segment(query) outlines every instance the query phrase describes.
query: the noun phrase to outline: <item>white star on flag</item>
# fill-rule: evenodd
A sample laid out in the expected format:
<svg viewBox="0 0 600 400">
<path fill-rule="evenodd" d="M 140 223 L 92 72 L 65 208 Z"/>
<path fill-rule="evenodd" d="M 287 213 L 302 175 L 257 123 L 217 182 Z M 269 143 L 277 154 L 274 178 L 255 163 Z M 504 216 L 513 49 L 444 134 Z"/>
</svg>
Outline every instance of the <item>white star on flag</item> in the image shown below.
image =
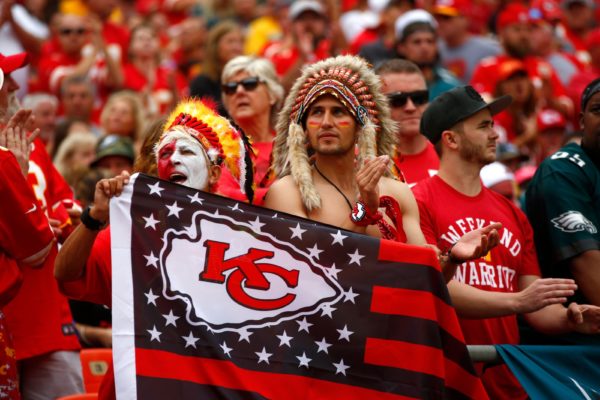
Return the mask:
<svg viewBox="0 0 600 400">
<path fill-rule="evenodd" d="M 147 297 L 147 304 L 153 304 L 155 307 L 156 305 L 156 299 L 160 298 L 159 297 L 159 296 L 154 295 L 152 289 L 148 289 L 150 290 L 144 295 Z"/>
<path fill-rule="evenodd" d="M 337 309 L 333 307 L 332 308 L 331 304 L 324 304 L 321 309 L 322 312 L 321 316 L 325 316 L 326 314 L 329 318 L 333 318 L 332 313 Z"/>
<path fill-rule="evenodd" d="M 299 332 L 303 330 L 305 330 L 308 334 L 309 332 L 309 327 L 313 325 L 312 323 L 307 322 L 306 317 L 304 317 L 302 321 L 295 321 L 299 324 L 299 328 L 298 330 Z"/>
<path fill-rule="evenodd" d="M 257 233 L 260 233 L 263 226 L 267 224 L 263 223 L 261 223 L 259 218 L 258 215 L 254 221 L 250 221 L 249 224 L 253 230 Z"/>
<path fill-rule="evenodd" d="M 233 211 L 244 212 L 243 210 L 239 208 L 239 203 L 235 203 L 235 205 L 233 206 L 228 206 L 228 208 L 229 208 Z"/>
<path fill-rule="evenodd" d="M 295 237 L 300 238 L 298 239 L 302 240 L 302 234 L 307 231 L 306 230 L 301 228 L 299 224 L 298 222 L 295 228 L 289 228 L 292 232 L 291 240 L 292 239 Z"/>
<path fill-rule="evenodd" d="M 144 255 L 147 261 L 146 266 L 152 266 L 156 268 L 158 268 L 157 262 L 159 259 L 154 256 L 153 252 L 151 252 L 150 255 Z"/>
<path fill-rule="evenodd" d="M 220 346 L 224 353 L 225 354 L 229 357 L 231 358 L 231 354 L 230 353 L 233 349 L 228 347 L 225 341 Z"/>
<path fill-rule="evenodd" d="M 333 238 L 334 239 L 332 243 L 332 245 L 336 244 L 337 243 L 343 246 L 343 240 L 349 236 L 347 236 L 342 234 L 340 230 L 338 230 L 336 234 L 330 234 Z"/>
<path fill-rule="evenodd" d="M 160 187 L 159 182 L 157 182 L 153 185 L 147 184 L 150 190 L 150 194 L 157 194 L 160 198 L 161 196 L 161 191 L 163 191 L 165 189 Z"/>
<path fill-rule="evenodd" d="M 179 213 L 184 209 L 180 207 L 179 208 L 177 203 L 176 201 L 171 205 L 166 205 L 169 211 L 168 216 L 174 215 L 177 218 L 179 218 Z"/>
<path fill-rule="evenodd" d="M 195 343 L 200 339 L 193 336 L 192 332 L 191 330 L 189 334 L 186 338 L 186 336 L 182 336 L 182 337 L 186 342 L 185 348 L 191 346 L 195 348 L 196 348 L 196 344 Z"/>
<path fill-rule="evenodd" d="M 355 263 L 360 266 L 361 265 L 361 261 L 360 260 L 366 256 L 359 254 L 358 249 L 359 248 L 357 248 L 354 253 L 347 253 L 347 254 L 350 258 L 349 265 L 353 263 Z"/>
<path fill-rule="evenodd" d="M 323 250 L 321 250 L 318 248 L 316 242 L 315 244 L 312 248 L 308 248 L 309 256 L 312 257 L 316 258 L 318 261 L 319 257 L 319 254 L 323 252 Z"/>
<path fill-rule="evenodd" d="M 157 330 L 155 325 L 154 325 L 152 330 L 147 330 L 147 331 L 151 336 L 151 341 L 155 340 L 159 342 L 161 342 L 160 339 L 161 332 L 160 332 Z"/>
<path fill-rule="evenodd" d="M 238 332 L 239 336 L 240 336 L 239 341 L 240 342 L 243 340 L 249 343 L 250 343 L 250 336 L 254 333 L 244 329 L 243 329 Z"/>
<path fill-rule="evenodd" d="M 343 359 L 341 359 L 339 363 L 333 363 L 336 369 L 336 375 L 339 373 L 344 374 L 342 375 L 346 376 L 346 372 L 345 371 L 350 368 L 349 366 L 345 365 Z"/>
<path fill-rule="evenodd" d="M 269 359 L 271 355 L 272 357 L 272 353 L 267 353 L 265 348 L 264 346 L 261 352 L 255 352 L 255 354 L 259 357 L 258 364 L 259 364 L 262 362 L 269 364 Z"/>
<path fill-rule="evenodd" d="M 341 329 L 336 329 L 338 332 L 340 336 L 338 340 L 340 340 L 344 339 L 349 342 L 350 342 L 350 334 L 351 336 L 354 332 L 347 329 L 347 325 L 344 325 L 344 328 L 340 330 Z"/>
<path fill-rule="evenodd" d="M 204 200 L 198 196 L 198 193 L 195 193 L 193 196 L 187 195 L 188 198 L 190 198 L 190 203 L 192 203 L 196 202 L 201 205 L 202 205 Z"/>
<path fill-rule="evenodd" d="M 143 217 L 143 218 L 146 222 L 145 228 L 151 227 L 151 228 L 155 230 L 156 229 L 155 226 L 159 221 L 155 219 L 154 218 L 152 212 L 149 217 Z"/>
<path fill-rule="evenodd" d="M 324 336 L 323 339 L 320 341 L 315 341 L 315 345 L 316 343 L 318 347 L 317 353 L 321 352 L 322 351 L 327 354 L 328 354 L 328 347 L 329 347 L 333 346 L 327 342 L 326 341 Z"/>
<path fill-rule="evenodd" d="M 337 280 L 338 278 L 338 273 L 342 271 L 342 270 L 336 267 L 335 263 L 333 263 L 331 267 L 325 269 L 327 274 L 332 278 Z"/>
<path fill-rule="evenodd" d="M 354 294 L 352 287 L 350 287 L 348 291 L 344 292 L 343 291 L 344 298 L 344 302 L 348 302 L 349 301 L 355 304 L 355 303 L 354 299 L 359 295 L 355 293 Z"/>
<path fill-rule="evenodd" d="M 171 324 L 176 327 L 176 322 L 180 317 L 174 315 L 172 310 L 170 310 L 169 314 L 162 314 L 163 316 L 166 320 L 165 326 L 167 326 Z"/>
<path fill-rule="evenodd" d="M 293 337 L 287 335 L 285 329 L 282 335 L 276 335 L 276 337 L 280 339 L 280 343 L 279 347 L 286 345 L 289 347 L 291 347 L 291 343 L 290 343 L 293 338 Z"/>
<path fill-rule="evenodd" d="M 304 351 L 303 354 L 301 356 L 297 356 L 295 357 L 299 360 L 299 364 L 298 368 L 304 366 L 307 368 L 309 368 L 309 362 L 313 360 L 309 358 L 308 358 L 305 353 Z"/>
</svg>

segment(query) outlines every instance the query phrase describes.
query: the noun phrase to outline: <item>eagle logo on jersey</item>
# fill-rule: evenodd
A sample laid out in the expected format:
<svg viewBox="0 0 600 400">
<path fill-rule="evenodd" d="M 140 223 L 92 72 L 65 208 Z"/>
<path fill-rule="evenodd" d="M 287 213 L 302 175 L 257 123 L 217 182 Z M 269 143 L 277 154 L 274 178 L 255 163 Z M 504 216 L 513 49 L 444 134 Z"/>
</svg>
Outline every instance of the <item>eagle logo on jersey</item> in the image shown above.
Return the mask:
<svg viewBox="0 0 600 400">
<path fill-rule="evenodd" d="M 597 233 L 597 229 L 592 222 L 585 217 L 581 212 L 572 210 L 566 212 L 555 218 L 551 220 L 555 227 L 559 229 L 564 232 L 570 233 L 587 230 L 589 233 L 593 234 Z"/>
</svg>

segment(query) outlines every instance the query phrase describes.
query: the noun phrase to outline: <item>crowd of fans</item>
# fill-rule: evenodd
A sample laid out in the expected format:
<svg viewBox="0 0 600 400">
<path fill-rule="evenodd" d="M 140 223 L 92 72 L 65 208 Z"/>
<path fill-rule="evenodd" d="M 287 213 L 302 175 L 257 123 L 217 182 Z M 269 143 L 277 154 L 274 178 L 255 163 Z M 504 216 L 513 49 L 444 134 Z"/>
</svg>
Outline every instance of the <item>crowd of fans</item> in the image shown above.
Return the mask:
<svg viewBox="0 0 600 400">
<path fill-rule="evenodd" d="M 94 202 L 97 181 L 118 177 L 124 171 L 158 175 L 155 154 L 168 115 L 184 98 L 201 98 L 243 131 L 252 145 L 254 191 L 252 197 L 225 167 L 210 191 L 336 225 L 333 220 L 312 214 L 310 203 L 298 201 L 299 213 L 279 203 L 297 189 L 279 182 L 265 199 L 271 185 L 286 170 L 277 166 L 289 158 L 274 147 L 293 121 L 282 120 L 281 115 L 291 116 L 283 100 L 304 98 L 300 86 L 305 68 L 337 55 L 357 55 L 365 59 L 380 81 L 376 89 L 385 96 L 396 139 L 389 160 L 376 158 L 370 168 L 390 171 L 416 191 L 417 204 L 409 204 L 405 216 L 421 213 L 421 233 L 408 229 L 402 241 L 438 245 L 448 226 L 442 226 L 453 210 L 435 202 L 476 194 L 477 188 L 466 177 L 472 175 L 511 204 L 483 196 L 477 206 L 495 208 L 486 222 L 504 221 L 500 214 L 512 214 L 505 223 L 534 250 L 534 238 L 544 277 L 568 279 L 558 299 L 574 294 L 573 278 L 582 289 L 575 298 L 581 303 L 599 306 L 600 281 L 598 172 L 585 172 L 583 178 L 567 168 L 554 168 L 550 160 L 571 160 L 572 165 L 600 167 L 600 146 L 593 144 L 600 101 L 592 98 L 600 90 L 588 85 L 600 76 L 600 2 L 589 0 L 476 1 L 456 0 L 102 0 L 22 0 L 3 0 L 0 9 L 0 146 L 8 147 L 8 128 L 34 131 L 31 154 L 15 155 L 59 244 L 63 244 L 78 223 L 81 211 Z M 82 391 L 77 351 L 81 346 L 111 347 L 110 310 L 101 305 L 66 299 L 53 276 L 56 246 L 39 267 L 39 259 L 17 272 L 0 271 L 1 280 L 16 284 L 0 284 L 0 368 L 0 395 L 16 396 L 18 386 L 24 399 L 49 399 Z M 474 150 L 442 133 L 459 127 L 424 124 L 424 113 L 430 120 L 450 118 L 449 106 L 435 102 L 470 84 L 487 104 L 508 94 L 512 101 L 496 113 L 492 107 L 495 155 L 478 161 L 465 155 Z M 508 318 L 524 312 L 533 328 L 550 333 L 563 332 L 550 322 L 551 312 L 539 313 L 548 303 L 516 307 L 469 291 L 468 271 L 459 267 L 449 288 L 459 314 L 468 318 Z M 568 243 L 570 239 L 549 232 L 568 217 L 580 224 L 575 231 L 591 234 L 565 250 L 548 251 L 548 246 Z M 418 185 L 439 172 L 443 180 L 461 187 L 456 194 L 441 184 Z M 519 273 L 538 276 L 536 254 L 527 256 Z M 580 209 L 582 218 L 569 215 L 560 220 L 549 214 L 565 200 L 565 212 Z M 541 285 L 559 284 L 541 279 L 545 283 L 521 282 L 515 290 L 541 291 Z M 3 365 L 18 366 L 19 381 L 3 380 Z M 585 194 L 570 202 L 551 191 L 555 188 Z M 346 200 L 355 195 L 354 172 L 348 176 L 351 189 L 345 194 L 318 171 Z M 507 336 L 489 334 L 493 340 L 519 341 L 510 321 Z M 2 241 L 0 256 L 8 254 L 21 263 L 33 253 L 22 252 L 15 257 Z M 12 334 L 15 348 L 1 337 L 3 326 Z M 491 384 L 490 393 L 502 393 L 501 385 Z M 578 176 L 564 183 L 560 174 Z M 482 336 L 465 334 L 475 344 Z M 166 176 L 176 183 L 183 183 L 182 177 Z M 527 221 L 517 208 L 527 212 L 533 231 Z M 583 139 L 589 160 L 578 145 Z M 500 243 L 507 246 L 511 238 L 500 237 Z M 523 392 L 506 392 L 517 399 Z M 51 371 L 59 365 L 60 379 Z M 359 185 L 362 198 L 369 192 Z"/>
</svg>

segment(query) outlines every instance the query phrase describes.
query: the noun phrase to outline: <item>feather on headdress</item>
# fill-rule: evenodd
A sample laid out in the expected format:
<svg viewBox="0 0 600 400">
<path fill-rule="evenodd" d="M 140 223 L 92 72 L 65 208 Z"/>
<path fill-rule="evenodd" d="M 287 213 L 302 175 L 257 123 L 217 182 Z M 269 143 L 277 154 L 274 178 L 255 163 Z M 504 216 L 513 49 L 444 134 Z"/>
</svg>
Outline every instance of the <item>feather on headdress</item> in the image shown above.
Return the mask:
<svg viewBox="0 0 600 400">
<path fill-rule="evenodd" d="M 252 203 L 253 197 L 253 168 L 250 156 L 252 151 L 248 139 L 241 129 L 237 128 L 227 119 L 216 112 L 214 104 L 209 100 L 186 99 L 180 102 L 169 116 L 163 128 L 163 132 L 158 142 L 159 144 L 174 126 L 180 126 L 201 144 L 212 163 L 225 166 L 239 183 L 240 187 Z"/>
<path fill-rule="evenodd" d="M 273 149 L 273 163 L 275 174 L 279 177 L 291 174 L 299 188 L 303 203 L 308 211 L 321 207 L 321 199 L 314 185 L 306 147 L 307 138 L 303 126 L 303 116 L 317 98 L 325 94 L 332 94 L 348 109 L 361 126 L 361 131 L 358 135 L 359 166 L 365 158 L 383 155 L 394 156 L 396 141 L 396 124 L 391 118 L 387 98 L 381 92 L 381 83 L 379 78 L 371 69 L 364 59 L 354 56 L 337 56 L 315 63 L 304 68 L 301 75 L 296 81 L 286 99 L 282 110 L 279 114 L 276 128 L 277 132 Z"/>
</svg>

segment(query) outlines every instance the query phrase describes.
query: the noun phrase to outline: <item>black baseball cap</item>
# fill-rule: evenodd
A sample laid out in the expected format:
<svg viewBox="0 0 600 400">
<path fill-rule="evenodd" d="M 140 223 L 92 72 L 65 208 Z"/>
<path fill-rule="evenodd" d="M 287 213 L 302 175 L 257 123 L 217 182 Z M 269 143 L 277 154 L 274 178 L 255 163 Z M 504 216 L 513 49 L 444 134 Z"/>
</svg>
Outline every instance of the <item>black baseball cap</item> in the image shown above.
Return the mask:
<svg viewBox="0 0 600 400">
<path fill-rule="evenodd" d="M 488 108 L 491 114 L 495 115 L 504 110 L 512 101 L 512 97 L 507 95 L 500 97 L 491 103 L 486 103 L 478 92 L 472 86 L 464 86 L 455 88 L 440 95 L 430 102 L 421 119 L 420 126 L 420 130 L 434 145 L 440 140 L 442 132 L 449 129 L 459 122 L 464 120 L 482 110 Z"/>
</svg>

